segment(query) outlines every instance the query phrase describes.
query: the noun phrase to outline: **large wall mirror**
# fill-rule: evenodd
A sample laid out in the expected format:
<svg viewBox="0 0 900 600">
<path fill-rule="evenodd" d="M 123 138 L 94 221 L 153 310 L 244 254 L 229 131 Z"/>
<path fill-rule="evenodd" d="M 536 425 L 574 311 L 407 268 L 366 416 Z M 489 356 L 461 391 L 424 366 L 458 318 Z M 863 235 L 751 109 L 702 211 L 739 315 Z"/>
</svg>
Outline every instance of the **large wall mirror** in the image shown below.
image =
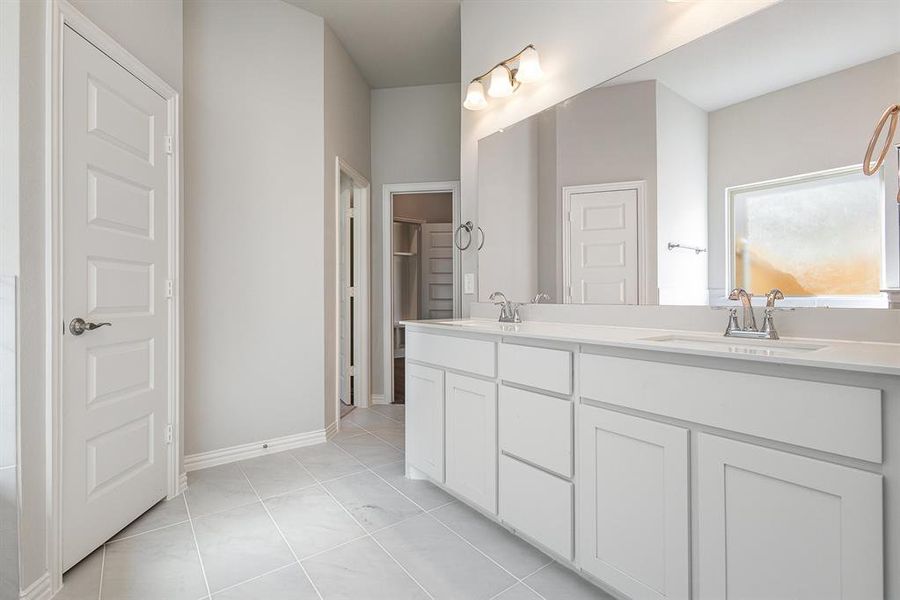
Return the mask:
<svg viewBox="0 0 900 600">
<path fill-rule="evenodd" d="M 737 286 L 760 296 L 779 287 L 793 306 L 888 306 L 882 288 L 900 286 L 898 258 L 898 153 L 895 147 L 876 176 L 863 175 L 863 156 L 875 124 L 886 107 L 900 100 L 900 2 L 782 2 L 612 79 L 478 142 L 478 225 L 484 230 L 484 244 L 478 255 L 478 297 L 483 302 L 496 290 L 523 302 L 544 291 L 553 303 L 641 304 L 718 304 Z"/>
</svg>

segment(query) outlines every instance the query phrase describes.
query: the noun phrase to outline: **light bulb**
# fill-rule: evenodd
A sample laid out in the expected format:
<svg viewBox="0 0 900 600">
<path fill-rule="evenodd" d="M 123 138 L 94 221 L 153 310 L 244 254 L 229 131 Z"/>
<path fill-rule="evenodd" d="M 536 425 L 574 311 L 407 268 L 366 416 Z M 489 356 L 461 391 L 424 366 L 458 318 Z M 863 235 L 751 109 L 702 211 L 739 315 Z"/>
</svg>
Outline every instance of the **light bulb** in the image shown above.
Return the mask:
<svg viewBox="0 0 900 600">
<path fill-rule="evenodd" d="M 518 69 L 515 76 L 516 80 L 522 83 L 529 83 L 537 81 L 543 76 L 538 53 L 534 47 L 528 47 L 522 53 L 519 60 Z"/>
<path fill-rule="evenodd" d="M 497 98 L 510 96 L 514 92 L 510 70 L 504 65 L 499 65 L 490 72 L 490 82 L 488 90 L 488 95 Z"/>
<path fill-rule="evenodd" d="M 475 111 L 483 109 L 487 107 L 487 101 L 484 94 L 484 89 L 482 83 L 478 80 L 474 80 L 468 85 L 466 97 L 463 103 L 463 105 L 466 109 Z"/>
</svg>

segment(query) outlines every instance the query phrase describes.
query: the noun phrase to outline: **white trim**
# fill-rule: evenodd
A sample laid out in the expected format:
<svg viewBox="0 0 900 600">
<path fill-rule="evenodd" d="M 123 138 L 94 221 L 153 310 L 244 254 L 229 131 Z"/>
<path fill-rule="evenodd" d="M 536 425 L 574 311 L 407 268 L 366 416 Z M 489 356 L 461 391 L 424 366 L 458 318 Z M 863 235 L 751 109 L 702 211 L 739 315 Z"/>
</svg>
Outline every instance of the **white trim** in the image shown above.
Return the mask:
<svg viewBox="0 0 900 600">
<path fill-rule="evenodd" d="M 341 403 L 340 394 L 341 382 L 340 345 L 340 316 L 342 300 L 342 284 L 340 275 L 341 229 L 343 225 L 342 204 L 340 194 L 340 176 L 342 171 L 353 180 L 354 192 L 360 192 L 358 196 L 354 194 L 355 208 L 360 209 L 354 220 L 354 256 L 349 259 L 354 261 L 357 278 L 354 295 L 355 303 L 353 342 L 355 359 L 353 383 L 353 400 L 355 406 L 368 407 L 370 403 L 371 386 L 370 381 L 371 360 L 370 295 L 371 281 L 370 239 L 371 187 L 367 178 L 339 157 L 335 157 L 335 237 L 335 267 L 334 271 L 335 299 L 334 339 L 336 340 L 334 356 L 335 378 L 335 419 L 339 430 Z"/>
<path fill-rule="evenodd" d="M 178 495 L 184 493 L 187 489 L 187 473 L 188 472 L 184 471 L 180 474 L 179 478 Z"/>
<path fill-rule="evenodd" d="M 450 192 L 452 197 L 453 231 L 455 232 L 461 222 L 460 181 L 438 181 L 436 182 L 406 183 L 383 184 L 382 189 L 382 278 L 383 285 L 382 306 L 383 354 L 383 398 L 387 399 L 382 403 L 390 403 L 394 396 L 393 375 L 393 338 L 392 334 L 393 324 L 392 312 L 393 274 L 393 242 L 392 238 L 393 204 L 392 199 L 394 194 L 407 193 L 421 193 Z M 453 314 L 455 319 L 461 315 L 462 305 L 462 253 L 454 243 L 453 262 L 454 275 L 453 282 Z"/>
<path fill-rule="evenodd" d="M 648 262 L 651 255 L 650 244 L 652 237 L 649 230 L 647 219 L 646 180 L 567 186 L 562 187 L 562 218 L 560 222 L 562 244 L 561 261 L 562 282 L 563 287 L 560 299 L 562 303 L 570 304 L 568 291 L 571 284 L 570 259 L 570 250 L 571 222 L 569 216 L 571 208 L 571 195 L 581 193 L 604 192 L 635 189 L 637 193 L 638 281 L 638 304 L 658 304 L 658 298 L 651 298 L 651 283 L 648 271 Z"/>
<path fill-rule="evenodd" d="M 63 316 L 61 309 L 61 253 L 62 245 L 60 222 L 62 149 L 61 138 L 63 35 L 68 26 L 167 101 L 167 133 L 174 141 L 172 154 L 168 154 L 169 241 L 168 276 L 174 283 L 174 294 L 169 306 L 169 343 L 168 422 L 176 433 L 167 448 L 167 496 L 172 497 L 178 494 L 182 485 L 179 461 L 181 442 L 181 410 L 183 387 L 181 364 L 182 279 L 181 272 L 182 205 L 180 175 L 180 132 L 179 128 L 180 94 L 85 16 L 65 0 L 52 0 L 47 15 L 45 46 L 45 146 L 46 150 L 45 177 L 45 246 L 46 301 L 45 311 L 47 448 L 45 472 L 48 514 L 47 544 L 48 566 L 51 588 L 55 594 L 62 586 L 61 427 L 62 391 L 60 387 L 62 352 L 59 336 Z"/>
<path fill-rule="evenodd" d="M 372 405 L 378 405 L 391 404 L 385 400 L 385 394 L 372 394 Z"/>
<path fill-rule="evenodd" d="M 318 444 L 326 442 L 326 430 L 322 429 L 309 432 L 294 434 L 268 440 L 253 442 L 185 456 L 185 471 L 190 472 L 219 465 L 226 464 L 292 449 Z"/>
<path fill-rule="evenodd" d="M 325 437 L 329 440 L 338 432 L 340 419 L 340 415 L 336 415 L 336 420 L 327 426 L 325 430 Z"/>
<path fill-rule="evenodd" d="M 53 597 L 53 592 L 51 588 L 51 579 L 50 572 L 46 571 L 34 582 L 25 589 L 20 591 L 19 596 L 20 600 L 49 600 Z"/>
</svg>

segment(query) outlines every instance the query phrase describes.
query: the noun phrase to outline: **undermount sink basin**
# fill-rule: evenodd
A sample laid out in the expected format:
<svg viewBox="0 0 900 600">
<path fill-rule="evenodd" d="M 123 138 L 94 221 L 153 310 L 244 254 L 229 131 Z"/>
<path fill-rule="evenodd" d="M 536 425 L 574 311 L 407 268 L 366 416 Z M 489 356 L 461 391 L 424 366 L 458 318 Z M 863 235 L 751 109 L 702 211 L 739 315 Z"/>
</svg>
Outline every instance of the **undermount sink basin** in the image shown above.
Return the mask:
<svg viewBox="0 0 900 600">
<path fill-rule="evenodd" d="M 778 340 L 753 340 L 729 338 L 724 336 L 716 338 L 675 334 L 645 338 L 641 341 L 647 341 L 684 348 L 703 350 L 724 351 L 741 354 L 750 354 L 766 356 L 791 355 L 799 353 L 814 352 L 827 346 L 823 345 L 791 342 Z"/>
</svg>

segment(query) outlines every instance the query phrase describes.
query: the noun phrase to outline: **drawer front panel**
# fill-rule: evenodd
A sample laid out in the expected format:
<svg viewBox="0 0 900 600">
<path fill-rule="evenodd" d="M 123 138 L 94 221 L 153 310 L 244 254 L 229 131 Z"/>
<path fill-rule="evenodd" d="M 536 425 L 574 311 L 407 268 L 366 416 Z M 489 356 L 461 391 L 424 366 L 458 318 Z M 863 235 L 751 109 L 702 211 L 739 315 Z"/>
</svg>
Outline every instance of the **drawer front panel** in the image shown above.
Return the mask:
<svg viewBox="0 0 900 600">
<path fill-rule="evenodd" d="M 452 336 L 435 335 L 411 331 L 407 333 L 406 344 L 406 358 L 428 363 L 443 367 L 465 371 L 487 377 L 496 377 L 495 353 L 496 342 Z"/>
<path fill-rule="evenodd" d="M 581 354 L 581 395 L 586 398 L 832 453 L 874 462 L 882 462 L 882 435 L 881 390 L 653 362 L 606 356 Z"/>
<path fill-rule="evenodd" d="M 568 560 L 573 560 L 573 485 L 503 454 L 500 459 L 499 517 L 504 522 Z"/>
<path fill-rule="evenodd" d="M 543 395 L 501 385 L 499 421 L 500 449 L 509 453 L 566 477 L 571 477 L 573 468 L 572 405 L 570 401 Z"/>
<path fill-rule="evenodd" d="M 499 364 L 500 378 L 506 381 L 543 389 L 562 394 L 570 394 L 572 390 L 572 353 L 568 351 L 533 347 L 505 343 L 501 343 L 499 349 Z"/>
</svg>

